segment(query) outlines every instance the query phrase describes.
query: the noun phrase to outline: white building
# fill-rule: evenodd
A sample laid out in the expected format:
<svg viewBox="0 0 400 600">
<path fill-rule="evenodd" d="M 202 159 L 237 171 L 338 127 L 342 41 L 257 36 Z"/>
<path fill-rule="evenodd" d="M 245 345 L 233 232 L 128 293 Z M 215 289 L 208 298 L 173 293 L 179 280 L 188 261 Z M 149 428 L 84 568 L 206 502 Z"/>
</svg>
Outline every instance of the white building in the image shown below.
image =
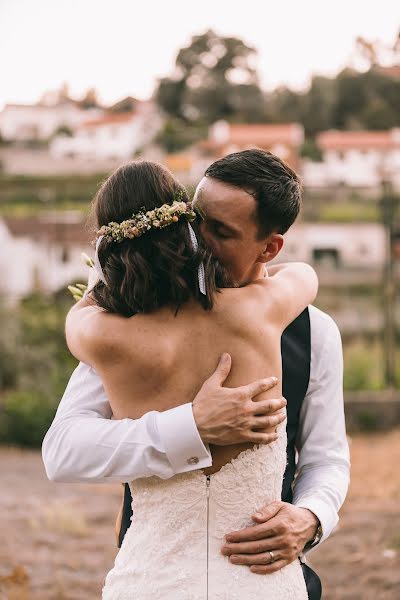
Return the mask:
<svg viewBox="0 0 400 600">
<path fill-rule="evenodd" d="M 89 269 L 81 261 L 81 251 L 91 255 L 95 254 L 89 242 L 90 234 L 86 229 L 81 214 L 64 212 L 56 215 L 18 218 L 4 217 L 0 219 L 0 242 L 2 250 L 0 254 L 0 295 L 11 302 L 15 302 L 34 291 L 55 292 L 69 284 L 74 282 L 87 280 Z"/>
<path fill-rule="evenodd" d="M 90 256 L 95 255 L 90 240 L 93 236 L 87 229 L 81 214 L 72 212 L 20 218 L 4 217 L 0 219 L 0 242 L 2 250 L 0 254 L 0 295 L 13 303 L 34 291 L 55 292 L 72 283 L 87 280 L 90 270 L 82 262 L 80 253 L 85 252 Z M 297 223 L 285 235 L 285 241 L 282 251 L 274 262 L 304 261 L 323 269 L 323 274 L 335 272 L 363 272 L 368 274 L 381 269 L 385 259 L 385 234 L 383 226 L 376 224 L 315 224 Z"/>
<path fill-rule="evenodd" d="M 390 179 L 396 188 L 400 188 L 400 128 L 396 128 L 386 131 L 340 131 L 332 130 L 323 132 L 317 136 L 317 143 L 322 152 L 323 158 L 322 162 L 303 161 L 302 174 L 305 186 L 313 187 L 339 185 L 344 185 L 358 187 L 378 187 L 383 179 Z"/>
<path fill-rule="evenodd" d="M 81 123 L 91 118 L 97 118 L 104 113 L 98 109 L 82 110 L 73 101 L 66 101 L 59 104 L 50 106 L 42 104 L 31 105 L 11 104 L 6 104 L 4 108 L 0 113 L 0 131 L 2 138 L 9 141 L 48 140 L 60 127 L 65 126 L 73 130 Z"/>
<path fill-rule="evenodd" d="M 50 153 L 54 158 L 67 157 L 79 157 L 91 159 L 129 159 L 138 151 L 152 140 L 161 126 L 161 117 L 151 102 L 142 102 L 134 112 L 109 114 L 97 119 L 87 121 L 75 128 L 73 137 L 57 136 L 50 145 Z"/>
<path fill-rule="evenodd" d="M 284 237 L 284 245 L 277 262 L 302 261 L 309 263 L 315 266 L 321 266 L 330 268 L 357 269 L 376 269 L 383 266 L 385 258 L 385 231 L 383 225 L 375 223 L 362 224 L 324 223 L 300 223 L 293 224 Z"/>
</svg>

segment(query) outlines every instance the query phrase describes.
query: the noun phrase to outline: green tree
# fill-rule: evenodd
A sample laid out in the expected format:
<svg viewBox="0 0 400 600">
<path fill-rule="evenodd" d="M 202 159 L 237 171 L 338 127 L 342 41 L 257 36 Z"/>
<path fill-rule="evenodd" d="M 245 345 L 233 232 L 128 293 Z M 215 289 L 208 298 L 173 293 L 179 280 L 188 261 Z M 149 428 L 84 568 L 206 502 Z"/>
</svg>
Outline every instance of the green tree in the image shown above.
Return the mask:
<svg viewBox="0 0 400 600">
<path fill-rule="evenodd" d="M 304 109 L 304 102 L 305 94 L 298 93 L 284 86 L 281 86 L 267 95 L 266 99 L 267 113 L 269 122 L 281 123 L 290 122 L 301 122 Z"/>
<path fill-rule="evenodd" d="M 98 108 L 101 106 L 99 102 L 98 97 L 97 91 L 96 89 L 92 87 L 87 90 L 84 96 L 79 102 L 79 106 L 83 109 Z"/>
<path fill-rule="evenodd" d="M 373 42 L 366 39 L 361 36 L 358 36 L 355 43 L 356 51 L 359 55 L 359 56 L 365 60 L 370 68 L 378 64 L 378 60 L 379 48 L 377 42 Z"/>
<path fill-rule="evenodd" d="M 301 148 L 301 156 L 304 158 L 308 158 L 316 162 L 322 161 L 322 153 L 320 149 L 313 138 L 306 138 Z"/>
<path fill-rule="evenodd" d="M 156 140 L 167 152 L 172 153 L 177 152 L 186 147 L 207 136 L 207 127 L 199 125 L 194 125 L 188 126 L 183 120 L 171 117 L 166 120 L 162 129 L 157 136 Z"/>
<path fill-rule="evenodd" d="M 387 76 L 379 67 L 374 67 L 364 74 L 347 69 L 339 74 L 336 81 L 336 101 L 333 110 L 333 127 L 340 129 L 384 129 L 400 126 L 400 113 L 398 109 L 400 105 L 400 79 Z"/>
<path fill-rule="evenodd" d="M 265 120 L 265 99 L 260 87 L 257 73 L 253 63 L 256 53 L 255 49 L 245 44 L 241 39 L 232 37 L 221 37 L 210 30 L 203 34 L 193 37 L 189 46 L 181 49 L 177 55 L 173 75 L 160 80 L 156 93 L 157 103 L 167 114 L 187 125 L 198 124 L 207 125 L 221 119 L 250 122 Z"/>
<path fill-rule="evenodd" d="M 333 114 L 332 122 L 333 128 L 342 129 L 362 129 L 362 122 L 360 116 L 360 112 L 366 106 L 368 93 L 364 86 L 359 83 L 359 73 L 350 69 L 344 69 L 338 76 L 336 80 L 336 99 Z"/>
<path fill-rule="evenodd" d="M 319 132 L 330 128 L 332 123 L 332 117 L 336 96 L 336 80 L 320 76 L 313 76 L 310 88 L 308 92 L 302 99 L 301 113 L 298 120 L 302 122 L 307 137 L 313 137 Z"/>
<path fill-rule="evenodd" d="M 73 136 L 73 132 L 71 128 L 67 125 L 63 124 L 59 126 L 58 126 L 53 135 L 54 136 L 62 135 L 63 136 L 68 137 L 72 137 Z"/>
</svg>

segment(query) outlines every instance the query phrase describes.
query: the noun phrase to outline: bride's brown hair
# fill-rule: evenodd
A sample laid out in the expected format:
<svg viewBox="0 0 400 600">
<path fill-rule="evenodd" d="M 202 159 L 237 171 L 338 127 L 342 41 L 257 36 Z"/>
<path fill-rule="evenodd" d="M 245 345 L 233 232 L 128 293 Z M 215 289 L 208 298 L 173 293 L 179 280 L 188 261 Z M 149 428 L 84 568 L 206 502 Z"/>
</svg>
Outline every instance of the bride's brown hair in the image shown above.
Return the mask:
<svg viewBox="0 0 400 600">
<path fill-rule="evenodd" d="M 104 237 L 99 244 L 98 256 L 107 283 L 97 282 L 90 294 L 96 303 L 107 311 L 128 317 L 138 313 L 148 313 L 167 305 L 177 311 L 184 302 L 194 298 L 206 309 L 212 308 L 216 291 L 220 287 L 227 287 L 229 283 L 226 272 L 211 255 L 204 245 L 195 220 L 192 224 L 200 245 L 197 251 L 193 251 L 186 219 L 182 218 L 177 222 L 163 229 L 152 229 L 136 239 L 125 239 L 121 242 L 108 242 Z M 111 222 L 119 223 L 130 218 L 142 209 L 149 211 L 166 203 L 171 204 L 178 196 L 180 201 L 189 201 L 186 190 L 167 169 L 156 163 L 145 161 L 134 161 L 117 169 L 101 186 L 93 201 L 92 210 L 97 229 Z M 200 294 L 197 273 L 201 261 L 205 269 L 206 295 Z"/>
</svg>

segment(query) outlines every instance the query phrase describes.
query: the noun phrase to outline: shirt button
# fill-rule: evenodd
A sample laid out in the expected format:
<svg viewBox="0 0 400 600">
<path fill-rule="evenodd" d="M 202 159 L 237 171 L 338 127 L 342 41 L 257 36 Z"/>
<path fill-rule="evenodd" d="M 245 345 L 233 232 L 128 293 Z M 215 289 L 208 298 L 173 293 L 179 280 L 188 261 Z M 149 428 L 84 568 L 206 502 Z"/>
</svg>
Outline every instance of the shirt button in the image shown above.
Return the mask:
<svg viewBox="0 0 400 600">
<path fill-rule="evenodd" d="M 198 463 L 199 462 L 199 458 L 197 457 L 192 457 L 188 459 L 187 458 L 187 463 L 190 465 L 194 465 Z"/>
</svg>

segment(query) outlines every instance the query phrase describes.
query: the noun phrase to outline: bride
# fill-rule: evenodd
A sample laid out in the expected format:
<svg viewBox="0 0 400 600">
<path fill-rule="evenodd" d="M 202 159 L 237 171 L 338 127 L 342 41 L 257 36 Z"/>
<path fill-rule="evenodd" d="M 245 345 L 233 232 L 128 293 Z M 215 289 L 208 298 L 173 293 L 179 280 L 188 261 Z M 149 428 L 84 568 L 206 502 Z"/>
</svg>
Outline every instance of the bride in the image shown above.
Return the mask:
<svg viewBox="0 0 400 600">
<path fill-rule="evenodd" d="M 120 168 L 103 183 L 93 203 L 97 222 L 96 263 L 100 279 L 86 297 L 72 308 L 67 318 L 66 332 L 69 349 L 80 360 L 93 366 L 102 379 L 116 419 L 137 419 L 149 411 L 163 411 L 178 406 L 184 399 L 194 396 L 226 350 L 232 355 L 233 366 L 227 385 L 237 387 L 252 380 L 276 375 L 279 381 L 276 389 L 263 392 L 257 397 L 261 415 L 267 400 L 281 394 L 281 333 L 316 296 L 317 280 L 313 268 L 301 263 L 273 266 L 263 277 L 245 282 L 236 281 L 207 250 L 198 227 L 201 210 L 195 212 L 183 188 L 166 169 L 155 163 L 136 161 Z M 220 551 L 226 533 L 250 525 L 249 517 L 260 506 L 280 498 L 286 462 L 286 431 L 284 422 L 278 426 L 275 440 L 272 444 L 212 446 L 213 465 L 207 469 L 178 474 L 166 481 L 153 476 L 130 482 L 133 499 L 133 520 L 113 567 L 105 580 L 103 600 L 261 600 L 306 600 L 307 594 L 300 562 L 296 561 L 268 576 L 258 576 L 245 567 L 232 564 Z M 258 263 L 267 263 L 266 238 L 259 242 Z"/>
</svg>

